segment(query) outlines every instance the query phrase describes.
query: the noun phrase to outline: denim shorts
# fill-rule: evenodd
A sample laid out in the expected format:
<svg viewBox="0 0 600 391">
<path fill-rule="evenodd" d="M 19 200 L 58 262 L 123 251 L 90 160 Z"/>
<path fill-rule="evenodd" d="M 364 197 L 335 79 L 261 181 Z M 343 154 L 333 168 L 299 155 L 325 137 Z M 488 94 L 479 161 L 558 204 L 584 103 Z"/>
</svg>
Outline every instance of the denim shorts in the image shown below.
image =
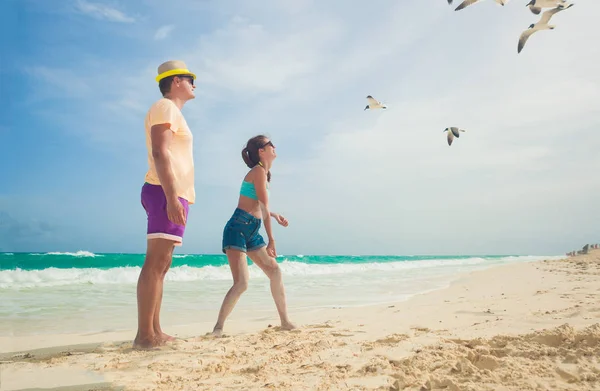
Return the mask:
<svg viewBox="0 0 600 391">
<path fill-rule="evenodd" d="M 264 239 L 259 233 L 261 225 L 261 220 L 249 213 L 241 209 L 236 208 L 233 214 L 224 227 L 222 243 L 222 250 L 225 254 L 227 249 L 235 249 L 243 252 L 254 251 L 266 246 Z"/>
</svg>

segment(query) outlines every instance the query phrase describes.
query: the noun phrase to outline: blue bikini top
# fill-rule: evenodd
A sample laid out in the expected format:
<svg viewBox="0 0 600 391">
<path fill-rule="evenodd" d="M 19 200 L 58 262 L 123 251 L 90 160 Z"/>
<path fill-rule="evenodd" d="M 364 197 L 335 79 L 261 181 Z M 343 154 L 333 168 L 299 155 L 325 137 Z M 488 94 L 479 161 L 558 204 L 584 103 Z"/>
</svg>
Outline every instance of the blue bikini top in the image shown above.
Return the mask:
<svg viewBox="0 0 600 391">
<path fill-rule="evenodd" d="M 241 185 L 240 191 L 240 195 L 253 199 L 258 200 L 254 183 L 245 181 L 243 181 Z M 269 194 L 269 189 L 267 185 L 266 189 L 268 194 Z"/>
</svg>

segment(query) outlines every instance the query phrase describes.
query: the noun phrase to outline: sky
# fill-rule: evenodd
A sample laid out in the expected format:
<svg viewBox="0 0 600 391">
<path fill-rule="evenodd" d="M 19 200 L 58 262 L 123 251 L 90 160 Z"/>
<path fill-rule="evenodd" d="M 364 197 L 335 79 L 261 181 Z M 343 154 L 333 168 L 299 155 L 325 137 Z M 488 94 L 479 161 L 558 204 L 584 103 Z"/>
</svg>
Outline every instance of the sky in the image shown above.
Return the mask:
<svg viewBox="0 0 600 391">
<path fill-rule="evenodd" d="M 155 79 L 160 62 L 181 59 L 198 76 L 195 100 L 187 102 L 182 110 L 194 135 L 196 203 L 191 206 L 183 245 L 176 253 L 220 254 L 222 229 L 237 205 L 240 184 L 247 170 L 240 153 L 249 137 L 265 133 L 277 147 L 278 157 L 272 169 L 270 209 L 289 218 L 289 227 L 273 226 L 280 254 L 401 255 L 434 254 L 560 254 L 600 241 L 600 133 L 600 44 L 600 32 L 594 17 L 600 12 L 598 0 L 577 0 L 575 6 L 552 17 L 555 30 L 536 32 L 519 55 L 516 48 L 520 33 L 539 18 L 525 7 L 527 0 L 512 0 L 503 7 L 486 0 L 458 12 L 444 0 L 313 1 L 309 0 L 218 1 L 214 0 L 139 0 L 7 0 L 0 17 L 3 40 L 0 73 L 0 252 L 75 251 L 144 253 L 146 244 L 146 216 L 139 197 L 147 166 L 143 118 L 151 104 L 161 97 Z M 453 125 L 467 130 L 449 147 L 443 129 Z M 388 110 L 364 110 L 367 94 L 388 104 Z"/>
</svg>

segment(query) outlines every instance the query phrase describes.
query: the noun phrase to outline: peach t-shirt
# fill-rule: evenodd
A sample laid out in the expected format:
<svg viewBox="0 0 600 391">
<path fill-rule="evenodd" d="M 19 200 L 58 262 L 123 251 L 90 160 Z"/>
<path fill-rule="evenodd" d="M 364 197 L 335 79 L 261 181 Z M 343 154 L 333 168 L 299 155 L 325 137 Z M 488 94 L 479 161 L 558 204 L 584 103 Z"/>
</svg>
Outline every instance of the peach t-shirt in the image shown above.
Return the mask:
<svg viewBox="0 0 600 391">
<path fill-rule="evenodd" d="M 148 162 L 149 168 L 145 176 L 145 181 L 151 184 L 160 185 L 159 177 L 157 173 L 152 155 L 151 132 L 151 127 L 158 124 L 169 123 L 170 127 L 174 134 L 169 150 L 171 157 L 171 166 L 174 177 L 174 185 L 178 196 L 187 200 L 189 204 L 193 204 L 195 200 L 194 175 L 193 148 L 193 136 L 182 113 L 176 105 L 170 100 L 166 98 L 161 98 L 150 107 L 145 119 L 146 144 L 148 152 Z"/>
</svg>

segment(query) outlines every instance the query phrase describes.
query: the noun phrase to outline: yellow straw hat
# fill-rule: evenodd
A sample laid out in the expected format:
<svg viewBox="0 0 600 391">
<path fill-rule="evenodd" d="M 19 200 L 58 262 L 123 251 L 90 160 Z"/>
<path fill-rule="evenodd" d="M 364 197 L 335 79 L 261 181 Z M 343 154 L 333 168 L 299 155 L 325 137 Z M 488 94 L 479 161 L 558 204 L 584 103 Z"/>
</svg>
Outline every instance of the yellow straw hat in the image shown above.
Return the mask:
<svg viewBox="0 0 600 391">
<path fill-rule="evenodd" d="M 158 68 L 158 75 L 155 80 L 158 82 L 163 79 L 170 76 L 177 75 L 189 75 L 196 79 L 196 75 L 188 70 L 186 64 L 182 61 L 176 60 L 173 60 L 162 63 Z"/>
</svg>

